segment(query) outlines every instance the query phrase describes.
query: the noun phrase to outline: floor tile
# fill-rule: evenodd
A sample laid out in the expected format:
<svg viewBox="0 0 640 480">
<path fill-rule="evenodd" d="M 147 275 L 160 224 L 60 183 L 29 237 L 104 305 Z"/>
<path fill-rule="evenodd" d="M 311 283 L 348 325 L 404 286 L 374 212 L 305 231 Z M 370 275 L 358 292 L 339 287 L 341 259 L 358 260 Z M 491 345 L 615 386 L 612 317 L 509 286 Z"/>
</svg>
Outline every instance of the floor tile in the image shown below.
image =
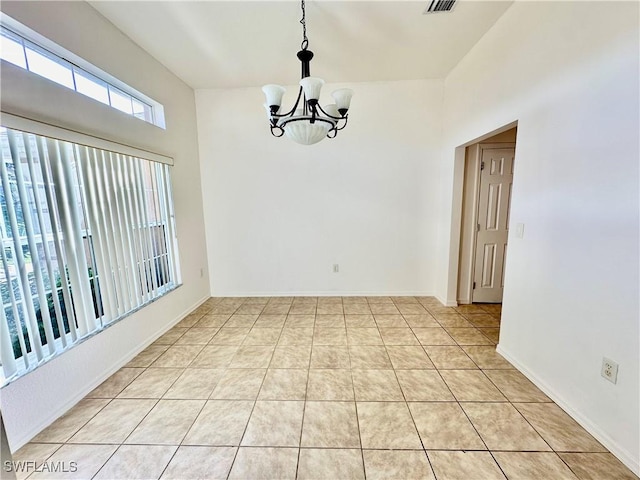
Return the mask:
<svg viewBox="0 0 640 480">
<path fill-rule="evenodd" d="M 416 403 L 412 402 L 408 405 L 425 448 L 428 450 L 433 449 L 460 450 L 485 450 L 486 448 L 482 441 L 458 404 L 454 402 L 424 402 Z"/>
<path fill-rule="evenodd" d="M 456 343 L 443 327 L 431 327 L 429 328 L 414 328 L 413 330 L 416 337 L 422 345 L 456 345 Z"/>
<path fill-rule="evenodd" d="M 506 480 L 499 467 L 489 452 L 467 451 L 444 451 L 430 450 L 427 453 L 432 466 L 438 480 L 468 480 L 472 479 L 485 480 Z"/>
<path fill-rule="evenodd" d="M 304 448 L 300 450 L 300 454 L 297 480 L 324 480 L 329 479 L 352 480 L 364 480 L 364 471 L 361 451 L 356 449 L 316 449 Z"/>
<path fill-rule="evenodd" d="M 259 316 L 254 325 L 254 328 L 278 328 L 280 329 L 284 326 L 287 316 L 283 314 L 271 315 L 267 314 L 263 314 Z"/>
<path fill-rule="evenodd" d="M 328 304 L 326 305 L 318 305 L 316 312 L 318 316 L 319 315 L 344 314 L 343 308 L 342 304 Z"/>
<path fill-rule="evenodd" d="M 290 310 L 289 311 L 290 314 L 316 314 L 316 305 L 310 304 L 293 304 Z"/>
<path fill-rule="evenodd" d="M 308 369 L 310 364 L 311 350 L 311 345 L 281 345 L 276 346 L 270 365 L 271 368 L 303 368 Z"/>
<path fill-rule="evenodd" d="M 145 370 L 142 368 L 121 368 L 99 386 L 89 393 L 85 398 L 113 398 L 115 397 Z"/>
<path fill-rule="evenodd" d="M 159 478 L 175 452 L 178 446 L 156 446 L 146 445 L 142 446 L 134 445 L 122 445 L 100 470 L 94 478 L 97 480 L 117 480 L 152 479 Z"/>
<path fill-rule="evenodd" d="M 419 304 L 401 304 L 397 306 L 402 315 L 416 315 L 427 314 L 427 310 L 423 306 Z"/>
<path fill-rule="evenodd" d="M 350 346 L 349 350 L 351 366 L 352 369 L 392 369 L 392 364 L 384 346 Z"/>
<path fill-rule="evenodd" d="M 298 447 L 300 443 L 300 438 L 304 405 L 303 401 L 257 401 L 241 444 L 245 446 L 255 446 Z"/>
<path fill-rule="evenodd" d="M 317 327 L 314 329 L 313 342 L 314 345 L 347 345 L 346 328 L 339 328 Z"/>
<path fill-rule="evenodd" d="M 315 314 L 297 315 L 289 314 L 286 319 L 285 328 L 313 328 L 315 325 Z"/>
<path fill-rule="evenodd" d="M 210 345 L 240 345 L 243 343 L 250 331 L 250 328 L 247 327 L 243 328 L 233 328 L 225 326 L 219 330 L 209 342 Z"/>
<path fill-rule="evenodd" d="M 472 314 L 466 314 L 465 317 L 467 320 L 475 326 L 481 328 L 494 328 L 500 326 L 500 321 L 491 315 L 484 313 L 474 313 Z"/>
<path fill-rule="evenodd" d="M 369 305 L 365 303 L 366 304 L 345 304 L 343 308 L 346 315 L 356 314 L 354 315 L 363 314 L 371 314 L 371 311 Z"/>
<path fill-rule="evenodd" d="M 221 378 L 212 393 L 210 399 L 240 400 L 256 400 L 265 376 L 266 369 L 227 369 Z"/>
<path fill-rule="evenodd" d="M 153 407 L 157 401 L 149 399 L 114 399 L 106 406 L 69 440 L 69 443 L 122 443 L 126 438 Z"/>
<path fill-rule="evenodd" d="M 495 344 L 499 344 L 500 329 L 498 328 L 479 328 L 479 329 L 483 335 L 484 335 Z"/>
<path fill-rule="evenodd" d="M 28 443 L 12 454 L 12 461 L 35 462 L 33 467 L 28 466 L 23 469 L 16 469 L 16 476 L 18 480 L 24 479 L 33 473 L 43 462 L 49 458 L 62 446 L 61 444 L 47 443 L 42 444 L 36 443 Z"/>
<path fill-rule="evenodd" d="M 454 397 L 440 375 L 436 370 L 397 370 L 396 374 L 402 390 L 407 401 L 455 401 Z"/>
<path fill-rule="evenodd" d="M 194 326 L 205 314 L 204 312 L 193 312 L 188 315 L 175 326 L 182 328 L 190 328 Z"/>
<path fill-rule="evenodd" d="M 160 400 L 124 442 L 128 444 L 139 444 L 178 445 L 182 440 L 205 404 L 205 400 Z"/>
<path fill-rule="evenodd" d="M 446 329 L 450 336 L 460 345 L 492 345 L 493 343 L 476 328 L 460 328 L 450 327 Z"/>
<path fill-rule="evenodd" d="M 49 471 L 35 472 L 28 479 L 45 480 L 70 479 L 91 479 L 107 461 L 119 446 L 115 445 L 74 445 L 68 444 L 63 446 L 52 455 L 48 460 L 49 464 L 64 466 L 64 471 L 55 472 Z M 70 462 L 75 462 L 75 468 L 72 468 Z"/>
<path fill-rule="evenodd" d="M 175 345 L 203 345 L 208 343 L 218 330 L 217 328 L 205 328 L 193 327 L 181 336 L 175 343 Z"/>
<path fill-rule="evenodd" d="M 354 394 L 351 371 L 346 369 L 310 369 L 309 374 L 307 396 L 307 400 L 354 400 Z"/>
<path fill-rule="evenodd" d="M 169 348 L 169 345 L 151 345 L 144 350 L 135 357 L 129 362 L 124 367 L 139 367 L 141 368 L 150 366 L 153 362 Z"/>
<path fill-rule="evenodd" d="M 383 341 L 377 328 L 347 328 L 347 337 L 349 345 L 383 345 Z"/>
<path fill-rule="evenodd" d="M 290 304 L 284 304 L 286 303 L 278 304 L 272 304 L 270 303 L 263 309 L 262 314 L 287 314 L 291 308 Z"/>
<path fill-rule="evenodd" d="M 411 328 L 426 328 L 441 327 L 432 316 L 426 313 L 425 314 L 413 315 L 403 315 L 404 319 Z"/>
<path fill-rule="evenodd" d="M 263 346 L 276 345 L 278 342 L 282 329 L 278 328 L 255 328 L 254 326 L 245 339 L 242 345 L 259 345 Z"/>
<path fill-rule="evenodd" d="M 152 363 L 151 367 L 178 368 L 182 368 L 186 367 L 195 359 L 202 349 L 204 345 L 175 345 L 172 346 Z"/>
<path fill-rule="evenodd" d="M 360 440 L 355 406 L 355 402 L 331 402 L 323 401 L 319 402 L 309 401 L 305 405 L 301 445 L 303 447 L 360 448 Z"/>
<path fill-rule="evenodd" d="M 357 411 L 362 447 L 366 449 L 421 449 L 422 445 L 406 403 L 402 402 L 357 402 Z"/>
<path fill-rule="evenodd" d="M 555 451 L 572 452 L 606 452 L 607 450 L 573 419 L 554 403 L 519 403 L 514 405 L 517 409 Z"/>
<path fill-rule="evenodd" d="M 415 336 L 410 328 L 380 328 L 380 333 L 385 344 L 386 345 L 417 345 L 419 344 L 418 340 Z"/>
<path fill-rule="evenodd" d="M 233 314 L 230 318 L 225 324 L 225 327 L 234 328 L 252 328 L 259 315 L 253 314 Z"/>
<path fill-rule="evenodd" d="M 236 447 L 213 447 L 191 446 L 180 446 L 161 477 L 162 480 L 177 480 L 196 479 L 219 480 L 226 480 L 236 455 Z"/>
<path fill-rule="evenodd" d="M 565 480 L 577 480 L 577 478 L 561 459 L 555 453 L 549 452 L 494 452 L 494 456 L 502 469 L 510 480 L 537 480 L 542 479 Z"/>
<path fill-rule="evenodd" d="M 353 370 L 352 374 L 356 400 L 359 401 L 404 401 L 403 395 L 393 370 Z"/>
<path fill-rule="evenodd" d="M 350 368 L 349 352 L 346 346 L 328 346 L 314 345 L 312 349 L 310 369 L 319 368 L 325 369 L 328 368 L 337 368 L 339 369 Z"/>
<path fill-rule="evenodd" d="M 466 328 L 474 327 L 474 326 L 463 317 L 459 314 L 455 313 L 444 313 L 432 312 L 434 317 L 439 324 L 443 327 Z"/>
<path fill-rule="evenodd" d="M 270 368 L 267 372 L 258 397 L 259 400 L 304 400 L 306 395 L 308 369 L 276 369 Z"/>
<path fill-rule="evenodd" d="M 345 323 L 347 328 L 377 328 L 377 325 L 372 314 L 355 314 L 351 315 L 349 314 L 345 314 Z"/>
<path fill-rule="evenodd" d="M 164 399 L 208 399 L 224 372 L 224 369 L 211 369 L 187 368 L 182 374 L 163 396 Z"/>
<path fill-rule="evenodd" d="M 389 479 L 408 480 L 433 480 L 435 479 L 424 451 L 380 450 L 364 450 L 363 453 L 367 480 L 385 480 Z"/>
<path fill-rule="evenodd" d="M 484 372 L 489 378 L 507 398 L 510 402 L 551 402 L 551 400 L 523 375 L 518 371 L 514 369 L 512 370 L 484 370 Z"/>
<path fill-rule="evenodd" d="M 496 352 L 495 347 L 491 346 L 464 346 L 463 349 L 474 362 L 482 369 L 513 369 L 514 367 L 506 360 L 502 356 Z"/>
<path fill-rule="evenodd" d="M 386 296 L 367 296 L 366 299 L 369 304 L 369 305 L 376 304 L 393 304 L 393 302 L 390 297 Z"/>
<path fill-rule="evenodd" d="M 478 369 L 477 365 L 468 357 L 464 350 L 457 346 L 425 346 L 425 350 L 433 364 L 439 369 Z"/>
<path fill-rule="evenodd" d="M 323 314 L 317 313 L 315 321 L 315 327 L 326 328 L 345 328 L 346 326 L 344 315 L 342 312 L 332 314 Z"/>
<path fill-rule="evenodd" d="M 219 328 L 223 326 L 231 316 L 230 314 L 207 314 L 202 317 L 195 325 L 195 327 L 210 328 Z"/>
<path fill-rule="evenodd" d="M 311 345 L 313 337 L 313 328 L 305 328 L 289 327 L 285 326 L 278 341 L 278 345 Z"/>
<path fill-rule="evenodd" d="M 374 317 L 376 324 L 378 328 L 408 328 L 408 325 L 402 316 L 403 315 L 395 314 L 375 314 Z"/>
<path fill-rule="evenodd" d="M 550 450 L 548 445 L 511 404 L 507 403 L 461 403 L 462 407 L 490 450 L 537 451 L 546 451 Z"/>
<path fill-rule="evenodd" d="M 197 418 L 183 441 L 183 445 L 204 445 L 227 446 L 239 445 L 254 405 L 254 401 L 218 400 L 209 400 Z"/>
<path fill-rule="evenodd" d="M 183 372 L 183 368 L 148 368 L 135 380 L 118 395 L 118 398 L 161 398 Z"/>
<path fill-rule="evenodd" d="M 238 308 L 235 313 L 240 314 L 260 314 L 264 308 L 265 305 L 259 304 L 253 304 L 245 303 Z"/>
<path fill-rule="evenodd" d="M 610 453 L 558 453 L 562 460 L 567 464 L 580 480 L 637 480 L 638 478 L 623 464 L 614 456 Z"/>
<path fill-rule="evenodd" d="M 211 345 L 211 344 L 204 347 L 203 349 L 194 360 L 189 367 L 192 368 L 220 368 L 228 366 L 239 347 L 234 345 Z"/>
<path fill-rule="evenodd" d="M 394 314 L 399 315 L 400 313 L 396 306 L 392 304 L 379 304 L 370 304 L 370 309 L 374 315 L 378 314 L 382 314 L 387 315 Z"/>
<path fill-rule="evenodd" d="M 229 476 L 229 480 L 244 480 L 248 479 L 257 480 L 271 480 L 276 479 L 281 480 L 295 479 L 298 456 L 298 448 L 268 448 L 240 447 Z"/>
<path fill-rule="evenodd" d="M 434 369 L 435 367 L 428 357 L 422 346 L 390 346 L 385 347 L 389 356 L 394 369 Z"/>
<path fill-rule="evenodd" d="M 109 401 L 108 399 L 89 399 L 85 398 L 79 402 L 66 413 L 33 438 L 31 441 L 37 443 L 64 443 L 106 406 Z"/>
<path fill-rule="evenodd" d="M 269 366 L 275 347 L 273 346 L 240 346 L 231 361 L 229 365 L 230 368 L 266 368 Z"/>
<path fill-rule="evenodd" d="M 479 370 L 441 370 L 441 374 L 448 387 L 459 402 L 466 402 L 471 401 L 480 402 L 484 401 L 495 402 L 508 401 L 486 376 Z"/>
</svg>

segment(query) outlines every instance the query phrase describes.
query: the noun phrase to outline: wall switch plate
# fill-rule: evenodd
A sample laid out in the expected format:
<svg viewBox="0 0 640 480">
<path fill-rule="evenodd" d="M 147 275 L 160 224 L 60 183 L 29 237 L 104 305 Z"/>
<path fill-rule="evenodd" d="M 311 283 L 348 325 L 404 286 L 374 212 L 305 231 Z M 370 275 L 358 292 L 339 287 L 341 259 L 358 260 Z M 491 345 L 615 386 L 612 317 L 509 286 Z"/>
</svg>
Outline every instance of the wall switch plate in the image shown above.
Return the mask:
<svg viewBox="0 0 640 480">
<path fill-rule="evenodd" d="M 333 273 L 339 273 L 339 264 L 333 264 Z"/>
<path fill-rule="evenodd" d="M 515 234 L 517 238 L 523 238 L 524 234 L 524 223 L 517 223 L 515 227 Z"/>
<path fill-rule="evenodd" d="M 615 384 L 617 383 L 618 365 L 617 363 L 605 357 L 603 357 L 602 367 L 601 372 L 601 376 Z"/>
</svg>

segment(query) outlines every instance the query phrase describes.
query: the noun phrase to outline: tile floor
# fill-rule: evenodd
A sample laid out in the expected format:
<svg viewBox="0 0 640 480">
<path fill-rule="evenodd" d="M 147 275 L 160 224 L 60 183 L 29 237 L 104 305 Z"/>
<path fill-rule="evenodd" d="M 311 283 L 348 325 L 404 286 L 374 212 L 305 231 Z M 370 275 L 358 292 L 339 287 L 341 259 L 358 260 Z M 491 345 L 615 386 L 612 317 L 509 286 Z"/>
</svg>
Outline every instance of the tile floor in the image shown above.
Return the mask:
<svg viewBox="0 0 640 480">
<path fill-rule="evenodd" d="M 179 323 L 13 456 L 15 460 L 33 460 L 50 464 L 76 462 L 76 472 L 32 473 L 28 479 L 86 478 L 105 479 L 434 479 L 443 480 L 540 479 L 620 480 L 637 478 L 601 445 L 495 351 L 500 325 L 500 305 L 476 305 L 447 308 L 431 297 L 300 297 L 292 298 L 211 298 Z"/>
</svg>

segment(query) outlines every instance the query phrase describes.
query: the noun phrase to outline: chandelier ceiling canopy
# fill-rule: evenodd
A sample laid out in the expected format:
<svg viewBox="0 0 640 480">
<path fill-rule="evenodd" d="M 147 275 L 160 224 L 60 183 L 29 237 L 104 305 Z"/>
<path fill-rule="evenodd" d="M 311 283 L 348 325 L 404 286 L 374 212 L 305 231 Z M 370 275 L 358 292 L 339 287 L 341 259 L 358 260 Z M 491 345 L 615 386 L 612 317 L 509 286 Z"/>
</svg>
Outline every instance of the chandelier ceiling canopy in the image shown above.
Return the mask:
<svg viewBox="0 0 640 480">
<path fill-rule="evenodd" d="M 306 21 L 305 0 L 301 0 L 302 17 L 300 21 L 303 29 L 303 39 L 301 45 L 301 50 L 296 54 L 302 65 L 300 86 L 297 98 L 292 108 L 285 113 L 279 113 L 285 88 L 279 85 L 265 85 L 262 89 L 266 97 L 265 108 L 268 114 L 270 123 L 270 129 L 273 136 L 278 137 L 285 135 L 300 144 L 309 145 L 317 143 L 325 138 L 333 138 L 346 126 L 348 118 L 347 114 L 353 93 L 352 89 L 339 89 L 333 92 L 332 96 L 335 103 L 321 106 L 319 102 L 321 89 L 324 83 L 322 79 L 310 76 L 310 62 L 314 55 L 308 48 L 309 43 L 306 30 Z"/>
</svg>

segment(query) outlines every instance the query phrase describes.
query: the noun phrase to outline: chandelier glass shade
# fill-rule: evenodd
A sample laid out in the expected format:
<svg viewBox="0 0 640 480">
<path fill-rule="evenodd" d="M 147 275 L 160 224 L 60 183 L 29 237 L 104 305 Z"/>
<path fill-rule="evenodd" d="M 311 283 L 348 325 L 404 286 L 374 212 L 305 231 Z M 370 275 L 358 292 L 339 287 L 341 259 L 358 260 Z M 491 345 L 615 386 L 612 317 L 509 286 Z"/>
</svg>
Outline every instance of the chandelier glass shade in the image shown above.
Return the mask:
<svg viewBox="0 0 640 480">
<path fill-rule="evenodd" d="M 303 27 L 303 39 L 300 51 L 296 54 L 302 65 L 302 71 L 298 96 L 292 108 L 285 113 L 280 113 L 285 88 L 279 85 L 265 85 L 262 89 L 266 97 L 265 108 L 269 118 L 271 134 L 276 137 L 280 137 L 284 135 L 298 143 L 305 145 L 315 144 L 326 138 L 334 138 L 340 130 L 345 128 L 348 118 L 348 112 L 353 91 L 346 88 L 337 90 L 332 93 L 334 103 L 320 106 L 320 95 L 324 80 L 310 76 L 310 62 L 314 55 L 308 48 L 308 42 L 306 31 L 305 0 L 301 0 L 302 18 L 300 22 Z"/>
</svg>

